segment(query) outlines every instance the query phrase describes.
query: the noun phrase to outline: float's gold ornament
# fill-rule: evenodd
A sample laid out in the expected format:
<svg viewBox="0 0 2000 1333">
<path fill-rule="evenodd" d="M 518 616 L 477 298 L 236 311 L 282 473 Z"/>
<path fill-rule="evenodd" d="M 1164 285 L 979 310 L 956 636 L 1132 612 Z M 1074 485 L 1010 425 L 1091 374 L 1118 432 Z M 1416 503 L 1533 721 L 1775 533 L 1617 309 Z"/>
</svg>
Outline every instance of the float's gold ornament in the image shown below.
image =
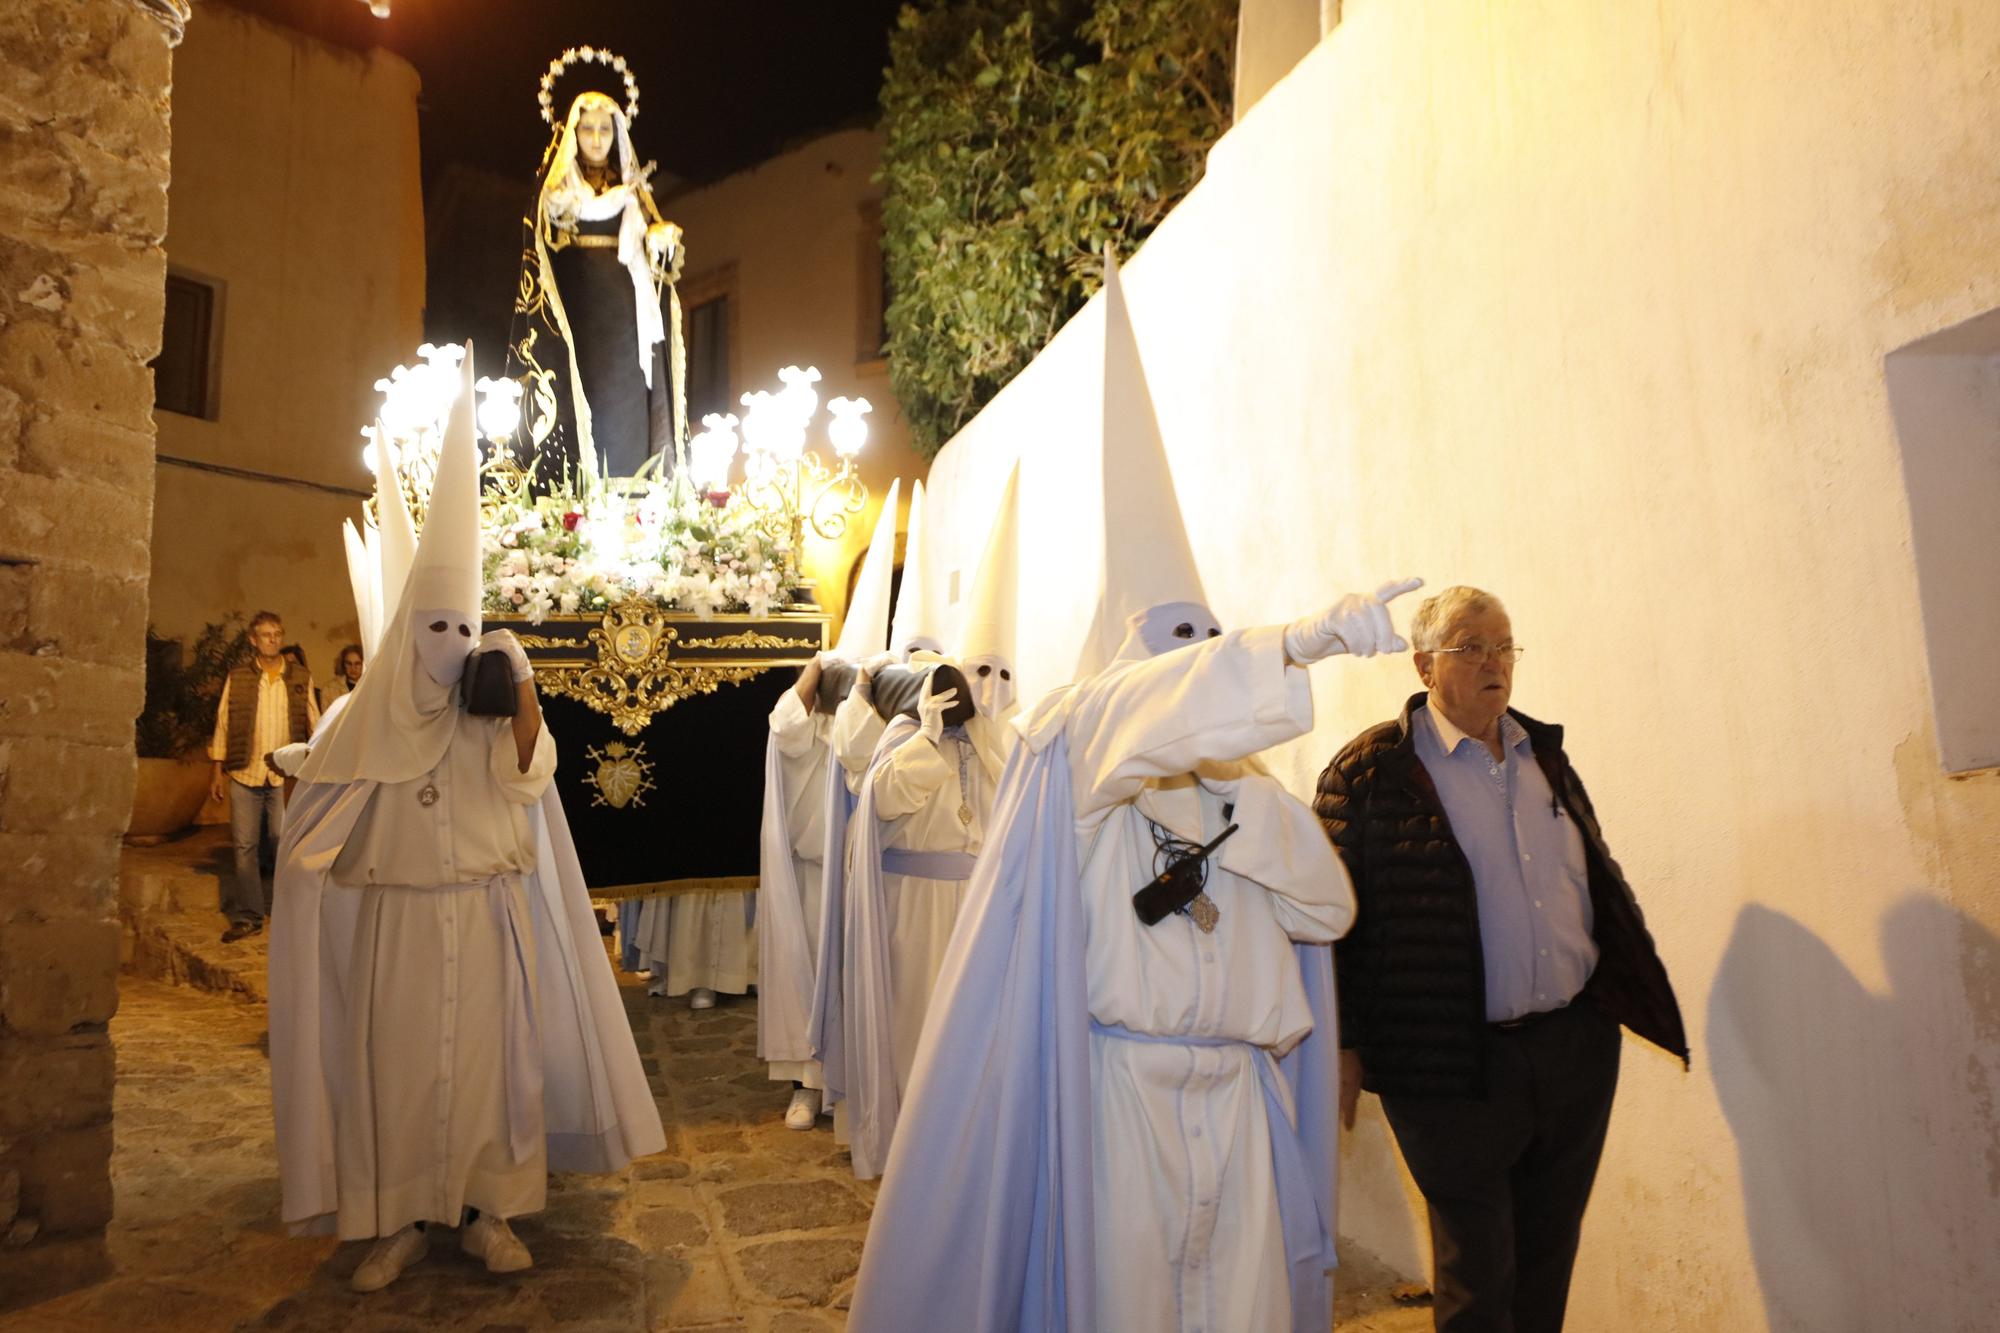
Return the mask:
<svg viewBox="0 0 2000 1333">
<path fill-rule="evenodd" d="M 619 809 L 645 806 L 644 795 L 656 787 L 650 775 L 655 765 L 645 757 L 645 744 L 641 742 L 629 747 L 622 742 L 609 742 L 601 750 L 593 745 L 587 748 L 587 757 L 596 763 L 596 769 L 584 778 L 584 783 L 595 789 L 591 805 L 607 805 Z"/>
<path fill-rule="evenodd" d="M 529 654 L 539 688 L 550 695 L 575 700 L 606 716 L 627 736 L 638 736 L 656 715 L 681 701 L 750 680 L 775 666 L 796 666 L 824 647 L 826 623 L 818 614 L 758 620 L 738 631 L 713 633 L 718 623 L 664 610 L 654 603 L 632 600 L 613 605 L 587 632 L 579 621 L 570 621 L 579 632 L 568 636 L 517 630 L 517 636 Z M 557 621 L 539 627 L 552 630 Z"/>
</svg>

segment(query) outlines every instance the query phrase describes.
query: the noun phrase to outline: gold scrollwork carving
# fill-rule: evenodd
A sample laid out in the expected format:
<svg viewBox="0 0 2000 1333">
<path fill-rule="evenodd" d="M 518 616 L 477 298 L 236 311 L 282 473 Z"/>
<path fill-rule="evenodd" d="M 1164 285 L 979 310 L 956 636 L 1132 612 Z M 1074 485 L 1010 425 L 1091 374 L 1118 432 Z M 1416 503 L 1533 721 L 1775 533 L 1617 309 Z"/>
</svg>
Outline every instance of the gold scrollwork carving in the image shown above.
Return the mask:
<svg viewBox="0 0 2000 1333">
<path fill-rule="evenodd" d="M 595 664 L 538 666 L 535 671 L 538 686 L 549 693 L 577 701 L 605 715 L 626 735 L 639 735 L 655 715 L 688 698 L 717 691 L 722 685 L 746 682 L 768 668 L 764 665 L 732 666 L 681 665 L 670 660 L 680 634 L 665 611 L 646 603 L 628 602 L 612 607 L 586 637 L 598 654 Z M 582 647 L 573 640 L 547 642 L 548 647 Z M 782 640 L 772 646 L 790 646 L 796 641 Z M 524 647 L 539 646 L 523 638 Z"/>
<path fill-rule="evenodd" d="M 554 649 L 583 649 L 587 640 L 566 637 L 558 638 L 517 631 L 515 637 L 525 649 L 549 650 Z"/>
<path fill-rule="evenodd" d="M 680 647 L 691 649 L 726 650 L 804 648 L 815 648 L 815 644 L 803 639 L 752 631 L 745 631 L 740 633 L 710 638 L 680 640 Z"/>
</svg>

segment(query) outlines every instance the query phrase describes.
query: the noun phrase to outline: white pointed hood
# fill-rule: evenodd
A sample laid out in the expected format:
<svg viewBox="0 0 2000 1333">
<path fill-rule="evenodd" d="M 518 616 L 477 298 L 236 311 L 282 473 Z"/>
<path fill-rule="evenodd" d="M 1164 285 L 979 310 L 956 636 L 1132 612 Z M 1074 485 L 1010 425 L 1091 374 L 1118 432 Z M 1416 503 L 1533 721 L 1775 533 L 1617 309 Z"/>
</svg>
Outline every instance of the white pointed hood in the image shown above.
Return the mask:
<svg viewBox="0 0 2000 1333">
<path fill-rule="evenodd" d="M 343 544 L 351 587 L 357 612 L 358 634 L 365 660 L 373 657 L 380 635 L 380 615 L 376 594 L 376 586 L 379 580 L 369 547 L 349 518 L 342 523 Z"/>
<path fill-rule="evenodd" d="M 397 472 L 401 459 L 378 418 L 374 455 L 376 466 L 376 492 L 379 533 L 379 554 L 382 595 L 379 603 L 385 618 L 399 596 L 414 560 L 417 546 L 415 527 Z"/>
<path fill-rule="evenodd" d="M 902 579 L 889 638 L 888 651 L 904 658 L 914 648 L 937 653 L 943 652 L 942 616 L 937 605 L 937 588 L 928 568 L 924 513 L 924 486 L 920 479 L 913 486 Z"/>
<path fill-rule="evenodd" d="M 840 634 L 831 655 L 853 663 L 883 653 L 888 637 L 900 480 L 893 480 L 881 507 L 850 598 Z"/>
<path fill-rule="evenodd" d="M 1115 259 L 1107 249 L 1105 276 L 1102 453 L 1104 560 L 1098 612 L 1079 664 L 1078 679 L 1094 674 L 1115 661 L 1148 657 L 1208 637 L 1216 627 L 1190 546 Z"/>
<path fill-rule="evenodd" d="M 298 776 L 303 782 L 406 782 L 432 771 L 441 760 L 457 725 L 458 689 L 434 680 L 420 660 L 416 636 L 427 629 L 414 623 L 420 612 L 448 609 L 466 625 L 464 650 L 469 654 L 479 635 L 482 594 L 478 497 L 478 460 L 472 418 L 474 408 L 473 359 L 469 345 L 462 367 L 464 381 L 445 434 L 424 527 L 405 581 L 383 622 L 380 641 L 350 702 L 316 741 Z"/>
<path fill-rule="evenodd" d="M 958 640 L 958 659 L 968 674 L 982 712 L 992 718 L 1006 715 L 1015 699 L 1016 632 L 1018 572 L 1018 491 L 1020 467 L 1018 461 L 1010 472 L 970 592 Z"/>
</svg>

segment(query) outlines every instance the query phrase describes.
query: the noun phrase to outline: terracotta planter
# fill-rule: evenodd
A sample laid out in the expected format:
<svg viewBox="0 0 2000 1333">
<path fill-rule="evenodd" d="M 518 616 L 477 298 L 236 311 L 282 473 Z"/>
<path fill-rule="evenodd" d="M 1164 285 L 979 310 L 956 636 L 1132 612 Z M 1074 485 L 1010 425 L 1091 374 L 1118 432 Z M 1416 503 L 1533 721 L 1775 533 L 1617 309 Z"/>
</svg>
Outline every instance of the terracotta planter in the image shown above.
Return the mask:
<svg viewBox="0 0 2000 1333">
<path fill-rule="evenodd" d="M 127 840 L 136 843 L 163 841 L 189 827 L 207 799 L 213 768 L 207 759 L 158 759 L 140 758 Z"/>
</svg>

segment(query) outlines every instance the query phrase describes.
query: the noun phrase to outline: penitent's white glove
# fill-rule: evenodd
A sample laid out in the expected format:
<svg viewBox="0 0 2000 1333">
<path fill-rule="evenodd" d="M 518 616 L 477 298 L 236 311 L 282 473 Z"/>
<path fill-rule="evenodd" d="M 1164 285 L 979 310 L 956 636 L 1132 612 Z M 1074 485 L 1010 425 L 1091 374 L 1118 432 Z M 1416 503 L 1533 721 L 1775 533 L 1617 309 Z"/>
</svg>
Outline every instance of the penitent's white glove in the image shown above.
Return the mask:
<svg viewBox="0 0 2000 1333">
<path fill-rule="evenodd" d="M 514 683 L 522 683 L 531 679 L 533 673 L 523 648 L 513 633 L 506 629 L 494 629 L 482 634 L 475 652 L 501 652 L 508 658 Z"/>
<path fill-rule="evenodd" d="M 1288 659 L 1303 666 L 1342 652 L 1365 658 L 1382 652 L 1403 652 L 1409 646 L 1395 631 L 1386 603 L 1423 585 L 1421 578 L 1409 578 L 1384 584 L 1372 595 L 1348 594 L 1321 613 L 1295 621 L 1285 629 L 1284 646 Z"/>
<path fill-rule="evenodd" d="M 937 692 L 938 677 L 934 672 L 926 681 L 925 690 L 918 703 L 920 727 L 924 736 L 934 745 L 941 741 L 945 716 L 957 699 L 956 687 Z"/>
<path fill-rule="evenodd" d="M 278 748 L 271 755 L 272 764 L 287 778 L 295 778 L 310 752 L 309 744 L 301 742 L 294 742 Z"/>
</svg>

